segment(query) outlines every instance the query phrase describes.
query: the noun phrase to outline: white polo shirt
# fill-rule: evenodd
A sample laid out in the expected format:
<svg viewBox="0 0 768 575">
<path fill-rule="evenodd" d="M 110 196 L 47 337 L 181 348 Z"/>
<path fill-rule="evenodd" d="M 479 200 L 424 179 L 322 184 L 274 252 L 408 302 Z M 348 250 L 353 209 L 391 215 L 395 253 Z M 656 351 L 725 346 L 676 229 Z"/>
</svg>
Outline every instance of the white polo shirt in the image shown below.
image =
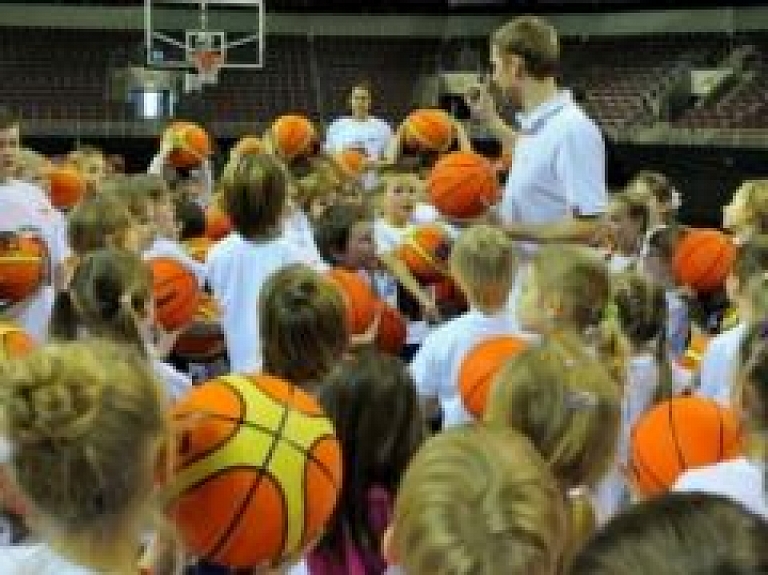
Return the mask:
<svg viewBox="0 0 768 575">
<path fill-rule="evenodd" d="M 352 148 L 365 151 L 367 158 L 376 160 L 382 157 L 393 135 L 391 127 L 383 120 L 371 116 L 362 121 L 352 117 L 343 117 L 333 121 L 327 129 L 325 145 L 325 150 L 329 152 L 337 152 Z M 370 190 L 377 185 L 378 179 L 374 172 L 370 171 L 363 177 L 363 185 L 366 190 Z"/>
<path fill-rule="evenodd" d="M 500 215 L 504 223 L 542 224 L 555 222 L 571 216 L 592 216 L 601 214 L 607 206 L 607 194 L 605 182 L 605 148 L 600 129 L 573 101 L 569 91 L 564 90 L 557 93 L 550 101 L 543 103 L 529 113 L 518 117 L 523 133 L 516 143 L 513 166 L 508 176 L 500 208 Z"/>
</svg>

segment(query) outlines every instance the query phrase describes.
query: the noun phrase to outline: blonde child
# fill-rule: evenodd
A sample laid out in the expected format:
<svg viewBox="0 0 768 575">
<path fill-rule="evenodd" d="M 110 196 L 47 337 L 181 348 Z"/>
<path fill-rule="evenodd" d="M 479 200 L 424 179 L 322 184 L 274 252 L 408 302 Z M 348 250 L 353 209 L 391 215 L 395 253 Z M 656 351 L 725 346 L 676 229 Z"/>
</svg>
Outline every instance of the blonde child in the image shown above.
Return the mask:
<svg viewBox="0 0 768 575">
<path fill-rule="evenodd" d="M 49 188 L 48 171 L 51 166 L 51 162 L 43 155 L 31 149 L 24 148 L 19 151 L 17 162 L 17 170 L 14 176 L 17 180 L 35 185 L 49 194 Z"/>
<path fill-rule="evenodd" d="M 262 368 L 262 343 L 260 339 L 258 302 L 263 285 L 271 274 L 285 266 L 303 261 L 303 255 L 282 234 L 281 223 L 286 197 L 286 181 L 284 171 L 274 158 L 266 154 L 246 155 L 222 183 L 224 205 L 235 230 L 210 250 L 207 261 L 207 282 L 222 311 L 221 318 L 232 370 L 236 372 L 256 372 Z"/>
<path fill-rule="evenodd" d="M 82 175 L 85 180 L 88 193 L 99 192 L 107 176 L 107 165 L 104 153 L 100 149 L 93 146 L 83 146 L 70 153 L 68 159 L 78 170 Z"/>
<path fill-rule="evenodd" d="M 742 242 L 747 240 L 754 235 L 768 233 L 768 180 L 762 179 L 758 180 L 747 180 L 735 191 L 730 202 L 723 209 L 723 227 L 731 232 Z"/>
<path fill-rule="evenodd" d="M 82 258 L 75 270 L 68 290 L 58 293 L 51 322 L 51 337 L 57 340 L 75 340 L 84 335 L 88 335 L 106 338 L 135 347 L 152 365 L 157 376 L 164 382 L 169 397 L 176 398 L 191 386 L 190 379 L 162 361 L 170 349 L 178 334 L 164 334 L 156 346 L 153 331 L 154 305 L 150 272 L 138 255 L 123 250 L 103 249 L 90 252 Z"/>
<path fill-rule="evenodd" d="M 451 428 L 427 441 L 408 467 L 398 493 L 387 553 L 410 575 L 552 575 L 560 572 L 567 536 L 566 514 L 557 483 L 544 461 L 527 439 L 511 430 L 488 428 L 484 426 Z"/>
<path fill-rule="evenodd" d="M 340 292 L 333 284 L 308 267 L 300 264 L 290 264 L 271 275 L 263 285 L 258 306 L 259 328 L 264 371 L 292 382 L 313 393 L 318 385 L 342 359 L 350 343 L 346 327 L 346 308 Z"/>
<path fill-rule="evenodd" d="M 607 215 L 614 231 L 613 243 L 608 259 L 611 271 L 618 273 L 635 267 L 642 250 L 643 244 L 649 228 L 651 215 L 647 198 L 637 193 L 625 192 L 612 197 L 608 206 Z"/>
<path fill-rule="evenodd" d="M 84 575 L 100 573 L 137 574 L 141 540 L 147 529 L 161 529 L 153 503 L 155 473 L 169 434 L 163 394 L 141 356 L 135 348 L 104 341 L 85 341 L 50 345 L 24 359 L 2 364 L 2 419 L 3 435 L 11 446 L 9 463 L 16 483 L 31 507 L 30 519 L 41 538 L 40 542 L 4 549 L 0 556 L 0 572 L 9 575 Z"/>
<path fill-rule="evenodd" d="M 394 498 L 405 470 L 425 436 L 425 426 L 414 386 L 405 366 L 399 359 L 374 352 L 365 352 L 343 363 L 324 380 L 317 393 L 319 400 L 334 423 L 344 456 L 344 481 L 339 505 L 322 539 L 307 560 L 311 575 L 373 575 L 383 573 L 386 566 L 380 551 L 382 537 L 391 519 Z"/>
<path fill-rule="evenodd" d="M 463 405 L 459 392 L 458 375 L 464 357 L 474 346 L 491 337 L 502 335 L 520 334 L 520 327 L 505 305 L 517 270 L 515 252 L 512 243 L 500 229 L 481 225 L 469 229 L 462 234 L 454 246 L 451 256 L 451 272 L 469 302 L 469 311 L 445 323 L 431 332 L 426 338 L 410 364 L 410 370 L 420 396 L 425 400 L 438 400 L 445 428 L 472 420 Z"/>
<path fill-rule="evenodd" d="M 713 338 L 708 346 L 700 362 L 696 394 L 711 398 L 724 405 L 729 405 L 735 385 L 739 366 L 739 350 L 747 332 L 749 323 L 758 320 L 768 314 L 768 307 L 763 308 L 760 300 L 752 301 L 746 288 L 751 278 L 758 277 L 768 269 L 768 235 L 758 235 L 752 237 L 740 246 L 726 284 L 729 299 L 736 307 L 740 320 L 738 324 Z"/>
<path fill-rule="evenodd" d="M 664 174 L 649 170 L 641 170 L 628 182 L 625 188 L 626 192 L 636 197 L 645 198 L 649 209 L 648 230 L 653 230 L 661 226 L 674 225 L 677 220 L 677 212 L 681 206 L 682 198 L 679 192 Z"/>
</svg>

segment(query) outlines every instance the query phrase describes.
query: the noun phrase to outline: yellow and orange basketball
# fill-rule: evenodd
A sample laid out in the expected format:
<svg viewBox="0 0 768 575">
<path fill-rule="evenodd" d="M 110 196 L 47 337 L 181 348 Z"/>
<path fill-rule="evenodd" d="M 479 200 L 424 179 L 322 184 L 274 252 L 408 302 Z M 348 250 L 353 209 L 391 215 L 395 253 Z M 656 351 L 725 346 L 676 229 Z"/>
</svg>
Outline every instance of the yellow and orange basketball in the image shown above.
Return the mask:
<svg viewBox="0 0 768 575">
<path fill-rule="evenodd" d="M 167 490 L 168 513 L 175 522 L 186 546 L 191 553 L 211 563 L 239 569 L 276 565 L 287 557 L 294 557 L 318 538 L 335 507 L 341 489 L 342 471 L 341 449 L 332 424 L 312 397 L 286 382 L 267 375 L 250 376 L 228 375 L 203 383 L 179 400 L 172 410 L 176 438 L 176 468 Z"/>
<path fill-rule="evenodd" d="M 23 357 L 35 349 L 36 345 L 34 341 L 25 331 L 15 324 L 4 320 L 0 320 L 0 354 L 3 359 L 11 359 Z"/>
<path fill-rule="evenodd" d="M 631 432 L 630 458 L 628 468 L 633 487 L 644 497 L 661 495 L 671 488 L 682 473 L 690 469 L 713 464 L 742 455 L 744 438 L 738 416 L 735 412 L 721 406 L 711 399 L 693 396 L 681 396 L 661 403 L 642 415 Z"/>
<path fill-rule="evenodd" d="M 395 254 L 409 269 L 415 278 L 425 283 L 433 283 L 449 275 L 448 265 L 452 246 L 452 242 L 447 232 L 442 226 L 435 224 L 429 224 L 417 227 L 407 234 L 402 244 L 396 249 Z"/>
<path fill-rule="evenodd" d="M 49 194 L 52 205 L 57 208 L 63 210 L 68 210 L 75 206 L 85 194 L 87 185 L 85 180 L 78 169 L 74 166 L 70 165 L 60 165 L 52 167 L 48 170 L 49 188 Z"/>
<path fill-rule="evenodd" d="M 407 328 L 405 320 L 398 310 L 384 302 L 378 301 L 378 313 L 380 313 L 380 319 L 378 329 L 376 336 L 376 346 L 381 351 L 393 355 L 399 355 L 402 351 L 406 343 L 407 335 Z"/>
<path fill-rule="evenodd" d="M 156 258 L 148 262 L 152 274 L 153 286 L 153 295 L 155 302 L 155 319 L 157 324 L 168 330 L 173 331 L 188 325 L 193 319 L 198 310 L 201 294 L 196 277 L 178 261 L 170 258 Z"/>
<path fill-rule="evenodd" d="M 714 229 L 694 229 L 687 232 L 677 244 L 673 257 L 673 272 L 678 283 L 689 287 L 698 293 L 709 293 L 722 287 L 730 271 L 736 256 L 736 246 L 726 234 Z"/>
<path fill-rule="evenodd" d="M 452 120 L 447 113 L 439 109 L 419 109 L 410 113 L 403 125 L 405 146 L 410 150 L 426 152 L 443 152 L 449 148 L 454 138 L 454 129 Z"/>
<path fill-rule="evenodd" d="M 178 146 L 169 154 L 167 161 L 171 166 L 179 168 L 187 168 L 196 166 L 200 164 L 211 155 L 213 148 L 211 137 L 206 130 L 197 124 L 186 121 L 177 121 L 168 126 L 163 137 L 172 137 L 178 141 Z"/>
<path fill-rule="evenodd" d="M 333 268 L 327 272 L 327 276 L 340 290 L 345 301 L 347 322 L 350 335 L 360 335 L 366 333 L 374 320 L 378 304 L 376 296 L 367 282 L 357 273 L 340 268 Z"/>
<path fill-rule="evenodd" d="M 465 407 L 474 417 L 479 419 L 483 416 L 492 383 L 507 361 L 524 350 L 529 345 L 526 340 L 516 336 L 509 335 L 493 337 L 473 347 L 465 356 L 462 361 L 459 373 L 459 389 Z"/>
<path fill-rule="evenodd" d="M 306 117 L 298 115 L 283 115 L 275 120 L 272 125 L 270 131 L 275 152 L 284 159 L 291 160 L 311 154 L 317 141 L 318 135 L 313 123 Z"/>
<path fill-rule="evenodd" d="M 41 240 L 19 234 L 9 233 L 0 234 L 0 299 L 6 303 L 18 303 L 35 293 L 45 280 L 47 264 L 46 249 Z"/>
<path fill-rule="evenodd" d="M 460 151 L 448 154 L 439 159 L 431 171 L 427 183 L 427 189 L 431 202 L 442 215 L 458 218 L 466 218 L 478 216 L 484 213 L 488 207 L 496 203 L 500 198 L 500 188 L 496 174 L 492 165 L 487 159 L 477 153 Z"/>
</svg>

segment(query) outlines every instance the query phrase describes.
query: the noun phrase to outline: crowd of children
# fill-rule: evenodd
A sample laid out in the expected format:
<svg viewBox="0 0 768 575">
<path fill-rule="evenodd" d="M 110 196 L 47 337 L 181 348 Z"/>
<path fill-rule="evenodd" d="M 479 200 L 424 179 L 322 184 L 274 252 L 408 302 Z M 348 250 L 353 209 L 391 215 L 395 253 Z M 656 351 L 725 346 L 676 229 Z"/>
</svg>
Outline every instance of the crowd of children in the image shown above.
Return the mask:
<svg viewBox="0 0 768 575">
<path fill-rule="evenodd" d="M 41 276 L 28 294 L 4 301 L 3 322 L 23 329 L 37 349 L 13 349 L 6 338 L 0 368 L 0 498 L 2 522 L 1 574 L 223 574 L 408 575 L 762 573 L 767 567 L 768 498 L 764 487 L 768 412 L 768 183 L 746 181 L 723 211 L 723 232 L 692 230 L 676 220 L 682 197 L 662 173 L 643 171 L 612 195 L 604 213 L 573 235 L 574 243 L 517 244 L 490 205 L 480 216 L 457 218 L 430 202 L 428 173 L 435 158 L 451 149 L 471 154 L 471 144 L 458 123 L 447 123 L 448 147 L 429 150 L 429 138 L 406 122 L 391 133 L 376 125 L 390 145 L 357 146 L 371 155 L 355 170 L 342 163 L 336 146 L 355 147 L 354 126 L 368 124 L 371 90 L 361 84 L 352 90 L 354 116 L 336 125 L 325 151 L 310 133 L 299 148 L 286 146 L 275 127 L 249 148 L 236 147 L 220 175 L 204 152 L 183 170 L 174 164 L 174 152 L 195 150 L 182 134 L 168 130 L 147 174 L 108 173 L 106 158 L 95 148 L 79 149 L 65 160 L 83 176 L 83 196 L 66 210 L 51 204 L 47 160 L 20 148 L 19 120 L 0 108 L 0 264 L 13 274 L 29 255 L 15 253 L 22 238 L 34 241 Z M 232 479 L 232 490 L 211 487 L 224 465 L 224 448 L 240 428 L 284 442 L 306 462 L 278 456 L 275 442 L 257 464 L 247 448 L 235 454 L 240 469 L 280 482 L 285 509 L 304 508 L 305 513 L 282 516 L 264 510 L 257 531 L 278 547 L 297 532 L 292 548 L 247 566 L 231 538 L 247 538 L 248 509 L 276 509 L 259 480 Z M 696 418 L 670 419 L 651 441 L 670 438 L 676 455 L 641 448 L 638 430 L 653 409 L 693 395 L 722 429 L 706 434 Z M 232 384 L 224 394 L 228 374 L 267 374 L 284 381 L 296 396 L 261 382 L 262 401 L 294 402 L 307 418 L 299 426 L 285 407 L 280 417 L 247 411 L 249 399 Z M 232 510 L 228 523 L 171 513 L 175 474 L 203 459 L 213 466 L 175 497 L 196 496 L 209 509 Z M 171 260 L 194 279 L 189 292 L 158 296 L 157 260 Z M 224 382 L 210 394 L 217 404 L 192 416 L 175 411 L 204 380 Z M 169 298 L 192 303 L 192 313 L 170 328 L 157 318 Z M 683 436 L 720 437 L 712 456 L 695 464 Z M 739 424 L 737 457 L 726 459 L 722 428 L 728 416 Z M 303 446 L 299 435 L 326 417 L 336 434 Z M 314 511 L 313 499 L 335 502 L 328 517 Z M 340 449 L 341 485 L 334 485 L 333 449 Z M 640 477 L 657 484 L 655 497 L 637 483 Z M 320 535 L 304 538 L 304 526 L 320 524 Z M 213 438 L 218 428 L 229 430 L 219 444 Z M 453 193 L 473 194 L 471 182 Z M 318 488 L 321 475 L 335 488 Z"/>
</svg>

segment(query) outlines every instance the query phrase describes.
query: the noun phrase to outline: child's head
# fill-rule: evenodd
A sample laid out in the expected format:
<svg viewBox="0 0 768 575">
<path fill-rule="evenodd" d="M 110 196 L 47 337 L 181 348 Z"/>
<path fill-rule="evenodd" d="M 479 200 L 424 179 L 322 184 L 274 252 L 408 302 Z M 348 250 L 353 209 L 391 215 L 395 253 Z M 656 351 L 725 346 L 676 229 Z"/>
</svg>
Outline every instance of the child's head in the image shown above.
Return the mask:
<svg viewBox="0 0 768 575">
<path fill-rule="evenodd" d="M 557 573 L 566 542 L 567 522 L 563 499 L 556 481 L 539 454 L 526 438 L 510 430 L 489 428 L 478 425 L 448 429 L 428 440 L 411 462 L 398 492 L 392 529 L 391 552 L 409 575 L 552 575 Z"/>
<path fill-rule="evenodd" d="M 170 190 L 164 179 L 160 176 L 152 174 L 138 174 L 131 177 L 131 185 L 136 191 L 137 196 L 144 199 L 147 216 L 157 235 L 174 240 L 178 234 L 178 227 L 175 215 L 175 210 Z"/>
<path fill-rule="evenodd" d="M 83 146 L 74 151 L 70 154 L 69 159 L 78 169 L 83 176 L 86 182 L 88 191 L 93 192 L 99 190 L 102 183 L 105 179 L 107 175 L 107 164 L 103 152 L 98 148 L 91 146 Z"/>
<path fill-rule="evenodd" d="M 337 436 L 341 442 L 344 459 L 344 481 L 340 503 L 329 530 L 328 543 L 332 548 L 340 549 L 344 533 L 348 532 L 356 544 L 374 553 L 378 552 L 377 534 L 369 519 L 369 490 L 374 486 L 384 488 L 393 498 L 408 464 L 425 437 L 425 426 L 418 397 L 412 380 L 404 363 L 395 357 L 370 351 L 363 353 L 343 363 L 326 378 L 317 392 L 319 401 L 335 425 Z"/>
<path fill-rule="evenodd" d="M 92 336 L 102 337 L 133 346 L 146 354 L 142 326 L 151 320 L 153 311 L 152 288 L 150 272 L 138 255 L 119 249 L 101 249 L 89 253 L 81 259 L 73 274 L 68 291 L 58 293 L 51 321 L 51 334 L 54 339 L 74 340 L 81 336 L 83 331 Z"/>
<path fill-rule="evenodd" d="M 653 171 L 644 170 L 637 173 L 626 186 L 626 191 L 638 198 L 646 198 L 649 212 L 649 227 L 655 227 L 661 225 L 669 225 L 675 222 L 677 212 L 681 203 L 681 198 L 679 193 L 664 174 Z"/>
<path fill-rule="evenodd" d="M 734 194 L 729 204 L 725 205 L 723 209 L 723 227 L 742 237 L 748 237 L 754 234 L 768 234 L 768 180 L 748 180 L 743 183 Z"/>
<path fill-rule="evenodd" d="M 124 203 L 112 194 L 104 193 L 102 194 L 90 194 L 77 204 L 68 217 L 68 234 L 69 244 L 73 252 L 80 257 L 93 250 L 110 247 L 130 250 L 138 253 L 142 248 L 142 242 L 134 220 Z"/>
<path fill-rule="evenodd" d="M 206 217 L 205 212 L 200 205 L 190 200 L 180 199 L 175 202 L 175 219 L 178 223 L 179 229 L 179 239 L 183 241 L 204 236 L 206 229 Z"/>
<path fill-rule="evenodd" d="M 531 347 L 509 361 L 497 377 L 491 389 L 485 414 L 485 421 L 495 426 L 511 427 L 529 438 L 551 467 L 563 488 L 594 485 L 606 473 L 613 461 L 618 438 L 620 418 L 620 389 L 605 367 L 577 342 L 567 346 L 558 341 L 547 339 L 539 345 Z"/>
<path fill-rule="evenodd" d="M 549 245 L 541 248 L 536 254 L 530 266 L 521 298 L 521 319 L 525 327 L 534 331 L 545 332 L 554 329 L 563 329 L 583 334 L 599 325 L 612 295 L 612 285 L 610 273 L 604 261 L 588 248 L 568 245 Z"/>
<path fill-rule="evenodd" d="M 292 185 L 294 192 L 294 197 L 297 204 L 304 213 L 314 222 L 322 222 L 330 208 L 336 204 L 338 199 L 338 186 L 331 180 L 325 176 L 319 173 L 312 173 L 305 177 L 300 179 L 294 179 Z"/>
<path fill-rule="evenodd" d="M 298 385 L 310 385 L 321 381 L 341 359 L 348 346 L 345 305 L 341 294 L 333 284 L 306 266 L 294 264 L 273 273 L 263 287 L 258 301 L 260 334 L 265 372 L 275 376 L 282 377 Z"/>
<path fill-rule="evenodd" d="M 471 304 L 484 312 L 491 313 L 502 309 L 507 303 L 517 269 L 515 251 L 512 243 L 503 231 L 497 228 L 485 225 L 478 225 L 464 231 L 454 245 L 450 260 L 451 273 Z"/>
<path fill-rule="evenodd" d="M 352 270 L 365 269 L 370 269 L 375 265 L 376 253 L 371 219 L 365 210 L 348 205 L 337 205 L 329 208 L 325 214 L 315 225 L 315 238 L 319 252 L 325 261 L 337 266 Z"/>
<path fill-rule="evenodd" d="M 14 177 L 19 180 L 35 185 L 46 191 L 50 188 L 47 175 L 47 171 L 50 167 L 50 161 L 42 154 L 30 149 L 23 148 L 19 150 L 16 161 L 17 165 L 17 170 Z"/>
<path fill-rule="evenodd" d="M 768 561 L 768 549 L 765 544 L 768 533 L 768 522 L 749 512 L 738 503 L 722 497 L 699 493 L 673 493 L 631 507 L 615 517 L 581 551 L 572 564 L 570 575 L 645 575 L 651 573 L 670 575 L 750 575 L 764 572 Z"/>
<path fill-rule="evenodd" d="M 637 193 L 626 192 L 612 196 L 609 213 L 610 221 L 616 235 L 616 243 L 619 253 L 630 255 L 636 255 L 639 251 L 646 232 L 649 228 L 651 216 L 648 199 Z"/>
<path fill-rule="evenodd" d="M 132 217 L 135 234 L 140 252 L 146 250 L 151 244 L 157 232 L 152 220 L 150 202 L 146 194 L 146 188 L 138 178 L 141 176 L 121 176 L 102 185 L 103 195 L 110 195 L 115 197 L 128 211 Z"/>
<path fill-rule="evenodd" d="M 403 225 L 407 224 L 416 205 L 423 193 L 424 184 L 416 175 L 409 173 L 395 173 L 387 176 L 385 183 L 383 202 L 381 207 L 384 216 L 397 225 Z"/>
<path fill-rule="evenodd" d="M 228 176 L 223 179 L 221 184 L 225 209 L 231 220 L 234 228 L 239 234 L 248 239 L 269 238 L 279 233 L 286 197 L 286 178 L 285 171 L 274 157 L 266 154 L 244 155 Z"/>
<path fill-rule="evenodd" d="M 151 501 L 156 465 L 168 434 L 163 394 L 145 360 L 135 350 L 105 341 L 84 340 L 80 342 L 50 344 L 23 359 L 2 363 L 3 434 L 14 446 L 10 464 L 15 480 L 31 505 L 36 525 L 55 547 L 72 560 L 100 572 L 126 572 L 136 565 L 138 542 L 150 524 Z"/>
<path fill-rule="evenodd" d="M 726 290 L 730 301 L 738 305 L 741 314 L 746 321 L 754 313 L 750 310 L 749 297 L 745 297 L 746 288 L 751 278 L 768 270 L 768 235 L 754 235 L 741 244 L 737 250 L 735 259 L 726 282 Z M 754 310 L 755 320 L 768 314 L 768 309 L 763 310 L 759 308 Z"/>
</svg>

